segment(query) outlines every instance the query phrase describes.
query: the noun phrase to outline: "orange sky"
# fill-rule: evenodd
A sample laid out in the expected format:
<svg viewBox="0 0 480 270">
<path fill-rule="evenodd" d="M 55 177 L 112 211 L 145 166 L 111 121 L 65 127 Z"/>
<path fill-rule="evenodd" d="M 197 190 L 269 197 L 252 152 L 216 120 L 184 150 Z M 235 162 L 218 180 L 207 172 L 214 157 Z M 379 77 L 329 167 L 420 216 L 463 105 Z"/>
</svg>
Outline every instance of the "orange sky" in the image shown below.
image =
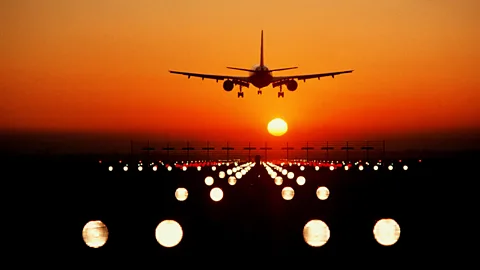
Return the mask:
<svg viewBox="0 0 480 270">
<path fill-rule="evenodd" d="M 480 40 L 480 2 L 476 0 L 451 1 L 447 0 L 297 1 L 244 1 L 238 2 L 215 0 L 153 1 L 101 0 L 66 1 L 62 0 L 3 0 L 0 4 L 0 129 L 132 133 L 154 133 L 172 136 L 237 139 L 252 136 L 268 137 L 266 129 L 268 121 L 276 117 L 283 117 L 290 124 L 286 139 L 317 139 L 336 136 L 357 137 L 398 133 L 412 133 L 470 128 L 480 128 L 480 77 L 478 71 Z M 260 32 L 264 29 L 265 63 L 271 68 L 299 66 L 297 70 L 277 72 L 282 75 L 355 69 L 354 73 L 331 78 L 301 82 L 296 92 L 287 92 L 284 99 L 277 98 L 277 89 L 266 87 L 262 96 L 257 96 L 255 88 L 245 89 L 245 99 L 237 99 L 238 86 L 230 93 L 224 91 L 220 82 L 169 74 L 167 69 L 229 75 L 245 75 L 243 71 L 227 70 L 226 66 L 249 67 L 259 62 Z"/>
</svg>

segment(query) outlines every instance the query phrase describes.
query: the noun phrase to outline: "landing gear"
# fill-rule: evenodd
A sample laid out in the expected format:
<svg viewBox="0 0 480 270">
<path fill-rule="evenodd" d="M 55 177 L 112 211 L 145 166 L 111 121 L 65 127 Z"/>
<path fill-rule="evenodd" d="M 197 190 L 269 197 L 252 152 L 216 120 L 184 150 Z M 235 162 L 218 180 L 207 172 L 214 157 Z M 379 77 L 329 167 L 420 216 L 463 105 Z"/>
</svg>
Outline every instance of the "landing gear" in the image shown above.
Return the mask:
<svg viewBox="0 0 480 270">
<path fill-rule="evenodd" d="M 243 99 L 244 97 L 244 92 L 238 92 L 238 98 L 242 97 Z"/>
<path fill-rule="evenodd" d="M 282 97 L 283 99 L 284 97 L 284 92 L 280 92 L 282 91 L 278 92 L 278 98 Z"/>
<path fill-rule="evenodd" d="M 261 89 L 260 91 L 259 89 L 257 92 L 258 95 L 261 95 L 262 93 Z"/>
</svg>

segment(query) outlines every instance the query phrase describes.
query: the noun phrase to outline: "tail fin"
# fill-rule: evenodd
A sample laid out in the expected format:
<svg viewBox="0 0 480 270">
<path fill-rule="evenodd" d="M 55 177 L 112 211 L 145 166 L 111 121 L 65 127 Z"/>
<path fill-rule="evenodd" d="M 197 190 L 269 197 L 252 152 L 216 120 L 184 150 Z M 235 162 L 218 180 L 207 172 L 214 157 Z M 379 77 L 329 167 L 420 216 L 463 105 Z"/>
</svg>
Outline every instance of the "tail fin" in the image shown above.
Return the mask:
<svg viewBox="0 0 480 270">
<path fill-rule="evenodd" d="M 263 29 L 261 32 L 261 45 L 260 52 L 261 50 L 260 55 L 260 66 L 263 67 L 264 65 L 264 60 L 263 45 Z"/>
</svg>

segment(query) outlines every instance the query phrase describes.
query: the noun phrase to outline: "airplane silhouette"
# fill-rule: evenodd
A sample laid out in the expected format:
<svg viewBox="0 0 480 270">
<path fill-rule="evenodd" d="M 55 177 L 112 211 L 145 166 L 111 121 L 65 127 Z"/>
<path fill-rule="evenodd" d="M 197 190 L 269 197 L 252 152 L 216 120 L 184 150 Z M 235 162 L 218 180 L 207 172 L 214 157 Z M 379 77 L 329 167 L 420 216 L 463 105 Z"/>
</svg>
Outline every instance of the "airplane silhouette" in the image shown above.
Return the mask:
<svg viewBox="0 0 480 270">
<path fill-rule="evenodd" d="M 263 29 L 261 35 L 260 60 L 260 64 L 255 66 L 251 69 L 231 67 L 226 68 L 231 69 L 245 71 L 249 72 L 249 76 L 237 76 L 217 75 L 193 73 L 168 70 L 170 73 L 184 75 L 188 76 L 188 78 L 193 77 L 199 77 L 203 79 L 213 79 L 217 81 L 224 80 L 223 86 L 224 90 L 228 92 L 232 91 L 235 85 L 239 85 L 238 97 L 244 97 L 244 92 L 242 92 L 242 87 L 249 88 L 250 83 L 254 86 L 258 88 L 257 94 L 263 94 L 261 89 L 271 84 L 273 88 L 279 87 L 278 97 L 284 97 L 284 93 L 282 90 L 282 85 L 285 85 L 289 91 L 295 91 L 298 86 L 297 80 L 303 80 L 304 82 L 308 79 L 326 77 L 331 76 L 333 79 L 336 75 L 354 72 L 351 70 L 325 73 L 301 75 L 281 76 L 273 76 L 272 71 L 281 71 L 299 68 L 295 67 L 271 69 L 264 65 L 263 40 Z"/>
</svg>

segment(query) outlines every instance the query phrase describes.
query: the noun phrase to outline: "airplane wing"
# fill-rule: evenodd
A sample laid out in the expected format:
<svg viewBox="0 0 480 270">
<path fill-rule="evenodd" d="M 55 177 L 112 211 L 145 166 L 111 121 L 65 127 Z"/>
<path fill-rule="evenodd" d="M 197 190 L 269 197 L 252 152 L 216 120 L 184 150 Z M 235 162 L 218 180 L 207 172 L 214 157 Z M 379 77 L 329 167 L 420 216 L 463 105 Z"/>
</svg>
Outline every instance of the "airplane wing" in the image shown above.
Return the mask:
<svg viewBox="0 0 480 270">
<path fill-rule="evenodd" d="M 326 73 L 312 74 L 299 75 L 283 76 L 274 76 L 273 81 L 273 82 L 287 80 L 291 79 L 304 80 L 316 78 L 327 77 L 331 76 L 332 78 L 337 75 L 348 73 L 352 73 L 354 71 L 352 70 L 348 70 L 346 71 L 342 71 Z"/>
<path fill-rule="evenodd" d="M 204 79 L 213 79 L 218 81 L 219 80 L 227 80 L 229 79 L 235 81 L 241 81 L 247 83 L 249 83 L 249 78 L 244 76 L 234 76 L 220 75 L 204 74 L 185 72 L 175 71 L 169 70 L 170 73 L 184 75 L 189 77 L 187 78 L 194 77 L 198 77 Z"/>
</svg>

